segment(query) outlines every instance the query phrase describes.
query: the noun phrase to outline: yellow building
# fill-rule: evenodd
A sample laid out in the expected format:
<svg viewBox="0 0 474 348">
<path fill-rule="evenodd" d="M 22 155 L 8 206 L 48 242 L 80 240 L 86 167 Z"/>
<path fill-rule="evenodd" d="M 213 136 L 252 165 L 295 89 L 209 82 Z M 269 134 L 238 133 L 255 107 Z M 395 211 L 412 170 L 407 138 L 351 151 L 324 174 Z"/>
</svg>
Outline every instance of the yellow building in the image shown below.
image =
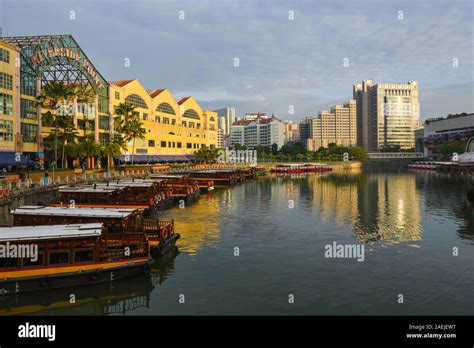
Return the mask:
<svg viewBox="0 0 474 348">
<path fill-rule="evenodd" d="M 0 39 L 0 152 L 14 153 L 21 152 L 34 152 L 38 151 L 38 115 L 34 95 L 27 95 L 27 88 L 20 88 L 20 67 L 17 63 L 20 59 L 20 52 L 17 47 Z"/>
<path fill-rule="evenodd" d="M 145 140 L 135 139 L 135 155 L 184 155 L 191 154 L 201 148 L 210 147 L 217 147 L 217 113 L 202 109 L 193 97 L 186 97 L 177 101 L 167 89 L 146 90 L 138 80 L 130 80 L 110 81 L 110 110 L 113 112 L 115 106 L 121 103 L 130 103 L 139 114 L 146 132 Z M 127 150 L 123 153 L 132 154 L 132 142 L 129 142 Z"/>
<path fill-rule="evenodd" d="M 183 155 L 189 155 L 204 147 L 217 147 L 217 112 L 203 110 L 193 97 L 182 98 L 178 102 L 167 89 L 146 90 L 137 79 L 117 81 L 109 83 L 104 79 L 71 35 L 52 35 L 50 36 L 28 36 L 6 37 L 0 39 L 0 166 L 7 167 L 34 163 L 23 158 L 19 163 L 16 158 L 19 153 L 41 163 L 44 157 L 44 141 L 53 131 L 53 124 L 48 124 L 48 119 L 41 116 L 48 110 L 40 106 L 36 98 L 42 95 L 42 89 L 49 81 L 61 81 L 74 88 L 75 97 L 61 105 L 54 106 L 51 114 L 57 114 L 61 111 L 70 116 L 78 133 L 79 142 L 87 135 L 102 143 L 110 141 L 113 130 L 114 107 L 120 103 L 129 103 L 135 106 L 146 131 L 145 139 L 135 139 L 135 158 L 139 164 L 141 154 L 147 163 L 164 158 L 150 158 L 149 155 L 159 155 L 176 156 L 163 159 L 171 161 L 190 159 Z M 94 158 L 89 156 L 87 167 L 95 167 Z M 133 149 L 131 140 L 125 153 L 131 154 Z M 58 149 L 58 160 L 66 164 L 61 154 L 61 149 Z M 69 166 L 73 163 L 69 157 Z"/>
</svg>

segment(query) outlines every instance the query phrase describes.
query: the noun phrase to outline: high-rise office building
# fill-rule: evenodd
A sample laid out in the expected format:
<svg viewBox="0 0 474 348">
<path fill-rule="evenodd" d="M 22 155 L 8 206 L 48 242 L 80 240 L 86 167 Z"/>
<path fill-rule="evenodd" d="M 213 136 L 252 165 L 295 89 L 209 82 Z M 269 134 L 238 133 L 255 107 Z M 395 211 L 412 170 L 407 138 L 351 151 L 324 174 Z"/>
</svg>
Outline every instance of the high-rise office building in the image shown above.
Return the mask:
<svg viewBox="0 0 474 348">
<path fill-rule="evenodd" d="M 417 81 L 410 81 L 405 84 L 373 84 L 371 80 L 366 80 L 353 86 L 353 97 L 357 103 L 357 144 L 364 147 L 368 151 L 379 151 L 385 148 L 398 147 L 401 149 L 410 149 L 415 147 L 415 130 L 419 120 L 419 100 L 418 85 Z"/>
<path fill-rule="evenodd" d="M 229 135 L 230 133 L 230 128 L 235 121 L 236 120 L 235 113 L 235 108 L 233 107 L 226 107 L 228 108 L 217 109 L 219 110 L 214 110 L 218 115 L 219 123 L 218 127 L 224 130 L 224 135 Z"/>
</svg>

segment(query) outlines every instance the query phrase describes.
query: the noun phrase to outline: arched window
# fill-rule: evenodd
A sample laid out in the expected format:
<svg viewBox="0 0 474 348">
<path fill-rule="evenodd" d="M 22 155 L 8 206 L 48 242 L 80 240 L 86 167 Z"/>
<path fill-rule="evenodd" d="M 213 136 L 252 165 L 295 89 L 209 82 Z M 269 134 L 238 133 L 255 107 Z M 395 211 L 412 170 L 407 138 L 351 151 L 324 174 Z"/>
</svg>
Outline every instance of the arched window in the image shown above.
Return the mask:
<svg viewBox="0 0 474 348">
<path fill-rule="evenodd" d="M 128 95 L 125 99 L 125 102 L 134 106 L 137 107 L 148 109 L 148 107 L 144 100 L 139 96 L 135 94 L 130 94 L 132 95 Z"/>
<path fill-rule="evenodd" d="M 199 115 L 198 114 L 195 110 L 191 109 L 189 109 L 184 112 L 183 117 L 196 119 L 200 119 Z"/>
<path fill-rule="evenodd" d="M 162 103 L 157 106 L 156 111 L 165 113 L 173 115 L 176 115 L 174 110 L 172 106 L 169 104 L 165 102 Z"/>
<path fill-rule="evenodd" d="M 213 116 L 211 116 L 210 119 L 210 121 L 214 122 L 215 120 Z"/>
</svg>

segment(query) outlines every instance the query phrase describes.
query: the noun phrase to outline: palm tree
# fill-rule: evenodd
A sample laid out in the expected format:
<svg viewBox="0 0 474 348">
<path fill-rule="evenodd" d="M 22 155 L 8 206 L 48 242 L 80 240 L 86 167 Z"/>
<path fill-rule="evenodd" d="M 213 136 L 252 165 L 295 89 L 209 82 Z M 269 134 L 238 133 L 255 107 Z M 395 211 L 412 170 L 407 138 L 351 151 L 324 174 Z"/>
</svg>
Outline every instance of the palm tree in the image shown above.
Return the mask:
<svg viewBox="0 0 474 348">
<path fill-rule="evenodd" d="M 102 144 L 101 143 L 99 148 L 101 156 L 105 156 L 107 159 L 107 169 L 111 167 L 110 165 L 111 163 L 110 159 L 121 154 L 121 146 L 116 142 L 108 142 L 106 143 Z"/>
<path fill-rule="evenodd" d="M 115 115 L 114 122 L 116 126 L 116 131 L 123 135 L 123 140 L 127 143 L 132 140 L 132 164 L 134 163 L 135 143 L 135 138 L 141 139 L 145 139 L 146 130 L 142 127 L 143 123 L 140 119 L 139 115 L 134 106 L 128 103 L 121 103 L 115 107 Z"/>
<path fill-rule="evenodd" d="M 87 159 L 87 167 L 90 168 L 89 164 L 90 162 L 90 158 L 96 156 L 100 154 L 100 145 L 99 143 L 95 141 L 94 137 L 90 136 L 87 136 L 82 139 L 78 144 L 77 150 L 78 157 L 83 159 Z"/>
<path fill-rule="evenodd" d="M 59 116 L 68 116 L 59 111 L 60 102 L 63 102 L 65 107 L 67 102 L 74 96 L 74 91 L 72 87 L 67 85 L 61 81 L 49 81 L 43 87 L 41 91 L 41 95 L 37 97 L 37 102 L 43 107 L 47 108 L 49 110 L 43 114 L 43 119 L 46 124 L 54 124 L 54 154 L 53 181 L 54 179 L 54 168 L 57 168 L 57 164 L 58 156 L 57 152 L 58 134 L 58 126 Z M 56 111 L 53 115 L 52 110 Z"/>
<path fill-rule="evenodd" d="M 69 116 L 65 116 L 61 122 L 61 129 L 58 135 L 58 137 L 60 140 L 62 148 L 62 167 L 65 168 L 67 167 L 67 153 L 66 149 L 67 145 L 75 142 L 79 134 L 77 130 L 74 125 L 74 121 L 73 117 Z"/>
</svg>

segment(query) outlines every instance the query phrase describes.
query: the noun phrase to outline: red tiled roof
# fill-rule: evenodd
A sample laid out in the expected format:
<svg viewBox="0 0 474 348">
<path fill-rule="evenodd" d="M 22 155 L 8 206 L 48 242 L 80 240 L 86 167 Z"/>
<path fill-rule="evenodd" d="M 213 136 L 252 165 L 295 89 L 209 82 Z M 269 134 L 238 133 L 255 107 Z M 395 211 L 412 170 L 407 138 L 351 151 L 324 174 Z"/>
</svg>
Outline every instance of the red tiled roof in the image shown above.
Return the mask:
<svg viewBox="0 0 474 348">
<path fill-rule="evenodd" d="M 158 95 L 166 89 L 155 89 L 153 90 L 147 90 L 147 91 L 152 98 L 156 97 Z"/>
<path fill-rule="evenodd" d="M 242 120 L 238 120 L 233 123 L 233 125 L 244 125 L 244 126 L 249 124 L 254 121 L 252 120 L 240 119 Z"/>
<path fill-rule="evenodd" d="M 271 118 L 263 119 L 260 118 L 259 123 L 260 124 L 267 124 L 273 121 L 274 120 L 278 120 L 275 116 L 271 115 L 273 116 Z"/>
<path fill-rule="evenodd" d="M 110 85 L 115 85 L 121 87 L 122 87 L 135 80 L 118 80 L 116 81 L 108 81 Z"/>
<path fill-rule="evenodd" d="M 248 120 L 244 119 L 238 120 L 233 123 L 233 125 L 241 125 L 245 126 L 250 124 L 252 122 L 256 122 L 259 124 L 267 124 L 273 121 L 274 120 L 276 120 L 281 121 L 273 115 L 269 118 L 263 118 L 262 116 L 258 115 L 256 119 L 252 120 Z"/>
<path fill-rule="evenodd" d="M 191 98 L 190 95 L 189 97 L 185 97 L 180 99 L 177 103 L 180 105 L 190 98 Z"/>
</svg>

